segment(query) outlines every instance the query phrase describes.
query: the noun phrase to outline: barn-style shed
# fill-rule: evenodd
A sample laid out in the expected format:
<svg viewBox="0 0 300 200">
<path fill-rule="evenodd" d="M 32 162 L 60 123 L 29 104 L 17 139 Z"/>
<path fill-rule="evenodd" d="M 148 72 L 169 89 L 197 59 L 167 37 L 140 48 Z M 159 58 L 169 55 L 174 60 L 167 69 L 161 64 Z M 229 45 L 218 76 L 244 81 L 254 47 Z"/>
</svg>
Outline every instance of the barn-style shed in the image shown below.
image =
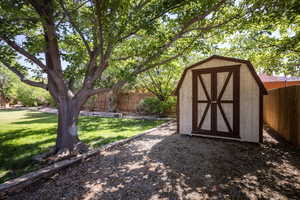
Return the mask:
<svg viewBox="0 0 300 200">
<path fill-rule="evenodd" d="M 241 141 L 254 142 L 262 142 L 263 112 L 263 95 L 267 95 L 267 91 L 264 86 L 251 63 L 249 61 L 233 58 L 214 55 L 193 65 L 185 69 L 175 91 L 177 98 L 177 127 L 180 134 L 194 135 L 210 137 L 227 138 Z"/>
</svg>

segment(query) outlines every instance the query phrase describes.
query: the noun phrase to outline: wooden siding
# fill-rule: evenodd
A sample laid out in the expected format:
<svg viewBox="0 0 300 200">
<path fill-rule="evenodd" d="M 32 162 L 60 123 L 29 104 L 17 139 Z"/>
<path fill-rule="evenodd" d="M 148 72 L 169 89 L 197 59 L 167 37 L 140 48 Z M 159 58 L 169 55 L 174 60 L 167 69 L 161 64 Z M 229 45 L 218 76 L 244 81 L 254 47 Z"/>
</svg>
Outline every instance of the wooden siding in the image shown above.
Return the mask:
<svg viewBox="0 0 300 200">
<path fill-rule="evenodd" d="M 179 91 L 180 104 L 179 105 L 179 118 L 180 126 L 179 124 L 180 130 L 179 128 L 179 133 L 184 134 L 191 134 L 192 130 L 192 83 L 192 74 L 191 70 L 189 70 L 186 75 L 184 79 L 181 87 Z"/>
<path fill-rule="evenodd" d="M 277 132 L 284 138 L 294 144 L 300 146 L 300 86 L 291 86 L 289 87 L 271 90 L 268 95 L 264 97 L 264 121 L 273 129 Z"/>
<path fill-rule="evenodd" d="M 242 141 L 257 142 L 259 141 L 259 104 L 260 90 L 258 85 L 245 63 L 241 63 L 240 74 L 240 136 Z M 182 134 L 191 134 L 192 128 L 192 73 L 191 69 L 186 72 L 186 75 L 179 90 L 180 103 L 179 106 L 180 113 L 179 120 L 180 124 L 179 132 Z M 213 68 L 223 66 L 227 66 L 236 65 L 240 63 L 219 59 L 215 58 L 198 66 L 193 68 L 193 70 L 198 69 Z"/>
</svg>

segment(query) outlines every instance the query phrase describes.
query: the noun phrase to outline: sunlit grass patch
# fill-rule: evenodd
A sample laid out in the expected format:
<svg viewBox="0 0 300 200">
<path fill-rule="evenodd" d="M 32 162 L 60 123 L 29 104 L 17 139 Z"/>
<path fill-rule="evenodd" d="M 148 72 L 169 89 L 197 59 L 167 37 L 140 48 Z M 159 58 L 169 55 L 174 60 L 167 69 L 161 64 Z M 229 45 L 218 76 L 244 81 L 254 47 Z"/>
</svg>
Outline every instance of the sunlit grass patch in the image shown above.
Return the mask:
<svg viewBox="0 0 300 200">
<path fill-rule="evenodd" d="M 57 121 L 57 115 L 51 114 L 28 111 L 14 111 L 0 110 L 0 183 L 12 178 L 16 177 L 40 167 L 32 161 L 32 156 L 46 151 L 55 144 Z M 98 117 L 82 116 L 79 122 L 79 136 L 81 140 L 93 147 L 98 147 L 102 145 L 133 136 L 146 130 L 159 125 L 164 122 L 162 121 L 138 120 L 114 118 L 102 118 Z"/>
</svg>

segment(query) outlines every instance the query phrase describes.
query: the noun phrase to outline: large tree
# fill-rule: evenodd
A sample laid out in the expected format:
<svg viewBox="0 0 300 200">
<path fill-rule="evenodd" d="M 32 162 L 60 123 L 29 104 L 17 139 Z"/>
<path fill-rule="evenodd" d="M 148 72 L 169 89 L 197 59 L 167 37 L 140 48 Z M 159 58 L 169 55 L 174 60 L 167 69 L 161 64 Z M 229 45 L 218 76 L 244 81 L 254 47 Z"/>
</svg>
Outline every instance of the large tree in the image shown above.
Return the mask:
<svg viewBox="0 0 300 200">
<path fill-rule="evenodd" d="M 16 74 L 24 83 L 48 90 L 58 106 L 58 125 L 56 145 L 56 150 L 73 149 L 79 141 L 77 130 L 77 123 L 80 109 L 90 96 L 108 90 L 96 87 L 96 82 L 106 81 L 107 76 L 101 76 L 109 69 L 114 69 L 116 82 L 112 87 L 113 88 L 135 78 L 139 74 L 177 58 L 199 45 L 199 41 L 207 35 L 218 33 L 220 27 L 232 22 L 236 19 L 239 13 L 231 0 L 201 0 L 195 1 L 183 0 L 52 0 L 1 0 L 0 5 L 0 59 L 1 63 Z M 30 79 L 35 73 L 42 77 L 39 82 L 37 78 Z M 77 79 L 79 75 L 83 75 L 84 79 Z"/>
</svg>

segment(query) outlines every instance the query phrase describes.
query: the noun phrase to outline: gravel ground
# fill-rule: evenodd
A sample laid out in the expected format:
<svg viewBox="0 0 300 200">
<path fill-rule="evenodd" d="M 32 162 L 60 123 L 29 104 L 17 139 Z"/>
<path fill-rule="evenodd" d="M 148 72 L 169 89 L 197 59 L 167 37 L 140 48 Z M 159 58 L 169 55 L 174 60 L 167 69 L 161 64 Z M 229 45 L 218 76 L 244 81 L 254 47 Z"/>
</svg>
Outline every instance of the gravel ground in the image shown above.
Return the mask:
<svg viewBox="0 0 300 200">
<path fill-rule="evenodd" d="M 175 124 L 171 124 L 122 146 L 101 153 L 88 159 L 83 163 L 67 168 L 50 178 L 44 179 L 8 198 L 11 199 L 128 199 L 236 199 L 300 199 L 300 151 L 268 133 L 264 131 L 264 145 L 252 144 L 197 137 L 181 136 L 175 133 Z"/>
</svg>

